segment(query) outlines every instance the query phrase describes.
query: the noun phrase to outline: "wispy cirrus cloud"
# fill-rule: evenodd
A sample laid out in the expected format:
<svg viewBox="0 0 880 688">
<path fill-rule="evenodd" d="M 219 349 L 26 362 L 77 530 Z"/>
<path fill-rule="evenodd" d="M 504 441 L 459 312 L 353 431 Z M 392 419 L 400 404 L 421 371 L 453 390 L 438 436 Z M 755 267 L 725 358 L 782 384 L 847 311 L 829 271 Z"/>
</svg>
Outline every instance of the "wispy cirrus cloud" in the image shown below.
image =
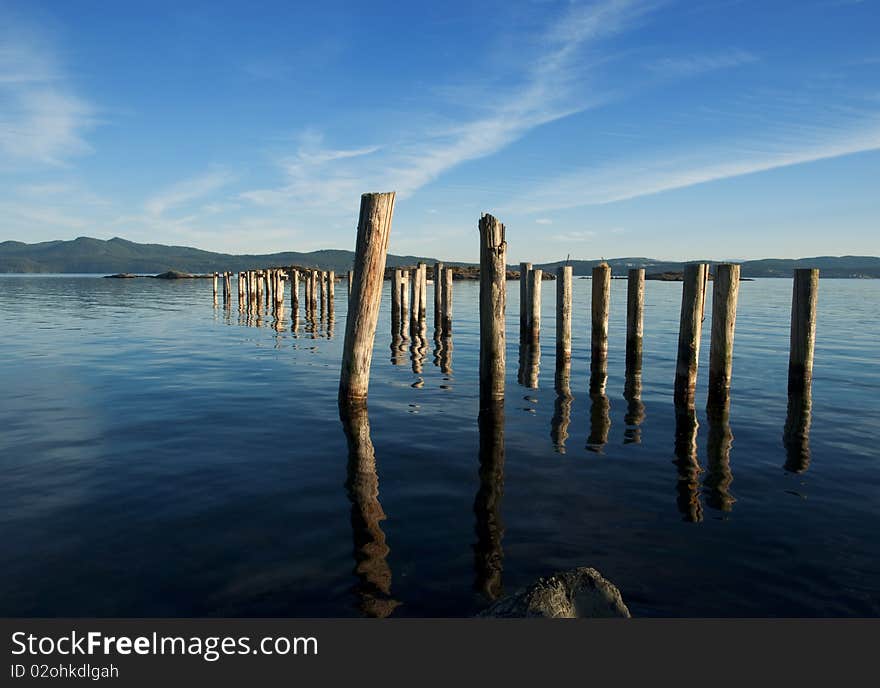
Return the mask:
<svg viewBox="0 0 880 688">
<path fill-rule="evenodd" d="M 237 177 L 229 171 L 224 169 L 215 169 L 203 174 L 183 180 L 150 197 L 145 203 L 144 207 L 148 214 L 155 217 L 162 216 L 168 211 L 185 205 L 193 201 L 201 199 L 233 182 Z"/>
<path fill-rule="evenodd" d="M 667 78 L 680 78 L 691 77 L 710 72 L 737 67 L 759 61 L 758 56 L 748 51 L 738 49 L 708 54 L 661 58 L 648 63 L 648 69 L 659 76 Z"/>
<path fill-rule="evenodd" d="M 54 47 L 43 33 L 20 23 L 0 11 L 0 102 L 3 106 L 0 110 L 0 169 L 16 169 L 22 165 L 40 165 L 63 166 L 70 157 L 91 152 L 91 147 L 85 139 L 85 133 L 97 124 L 97 111 L 93 105 L 78 94 L 58 61 Z"/>
<path fill-rule="evenodd" d="M 324 149 L 322 139 L 313 132 L 306 132 L 303 143 L 293 156 L 278 156 L 286 180 L 281 186 L 245 191 L 240 197 L 261 205 L 337 206 L 342 202 L 348 206 L 364 188 L 395 189 L 403 199 L 460 164 L 491 155 L 503 149 L 537 127 L 585 110 L 605 101 L 607 96 L 582 89 L 590 63 L 583 56 L 589 48 L 634 26 L 659 3 L 643 0 L 605 0 L 585 5 L 574 5 L 547 28 L 538 44 L 542 47 L 538 54 L 522 56 L 512 84 L 494 89 L 489 104 L 470 116 L 464 116 L 443 126 L 432 124 L 406 132 L 397 139 L 363 149 L 347 150 Z M 483 84 L 476 84 L 471 89 L 470 99 L 485 103 Z"/>
<path fill-rule="evenodd" d="M 586 168 L 552 178 L 506 204 L 503 208 L 510 212 L 537 213 L 570 208 L 601 205 L 635 199 L 664 192 L 766 171 L 866 152 L 880 150 L 880 115 L 834 125 L 787 124 L 778 131 L 770 131 L 758 139 L 731 139 L 726 145 L 704 146 L 686 153 L 669 152 Z"/>
</svg>

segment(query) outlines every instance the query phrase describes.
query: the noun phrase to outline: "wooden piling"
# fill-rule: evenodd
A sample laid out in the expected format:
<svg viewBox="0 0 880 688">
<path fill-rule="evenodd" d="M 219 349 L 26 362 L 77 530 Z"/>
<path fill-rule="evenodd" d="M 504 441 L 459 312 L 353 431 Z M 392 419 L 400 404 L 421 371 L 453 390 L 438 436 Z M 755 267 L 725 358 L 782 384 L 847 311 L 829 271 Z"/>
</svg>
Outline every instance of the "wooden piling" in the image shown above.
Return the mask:
<svg viewBox="0 0 880 688">
<path fill-rule="evenodd" d="M 392 336 L 400 334 L 401 302 L 401 294 L 402 274 L 400 269 L 395 269 L 392 274 L 391 287 L 391 320 Z"/>
<path fill-rule="evenodd" d="M 592 273 L 591 339 L 591 371 L 595 369 L 607 358 L 608 342 L 608 323 L 610 307 L 610 294 L 611 268 L 607 263 L 603 263 L 593 268 Z"/>
<path fill-rule="evenodd" d="M 740 272 L 740 266 L 736 264 L 720 264 L 716 266 L 713 285 L 708 397 L 707 406 L 725 407 L 729 399 L 731 380 L 734 336 Z"/>
<path fill-rule="evenodd" d="M 355 277 L 346 325 L 340 381 L 339 396 L 340 403 L 354 403 L 367 400 L 370 366 L 384 278 L 384 273 L 395 199 L 395 192 L 362 194 L 354 262 Z"/>
<path fill-rule="evenodd" d="M 528 285 L 529 308 L 528 317 L 528 331 L 532 342 L 539 340 L 540 334 L 542 285 L 543 271 L 540 269 L 533 269 L 529 272 Z"/>
<path fill-rule="evenodd" d="M 400 287 L 400 297 L 401 311 L 400 315 L 401 331 L 401 335 L 404 340 L 408 340 L 410 333 L 410 287 L 409 283 L 411 279 L 410 271 L 402 271 Z"/>
<path fill-rule="evenodd" d="M 231 301 L 231 272 L 224 272 L 224 302 L 228 305 Z"/>
<path fill-rule="evenodd" d="M 480 245 L 480 293 L 479 297 L 480 319 L 480 355 L 479 359 L 481 408 L 486 408 L 504 398 L 505 378 L 505 321 L 506 299 L 506 255 L 505 226 L 492 215 L 484 214 L 479 221 Z"/>
<path fill-rule="evenodd" d="M 438 334 L 442 327 L 442 284 L 443 262 L 435 262 L 433 270 L 434 298 L 434 324 L 435 334 Z"/>
<path fill-rule="evenodd" d="M 299 303 L 299 272 L 295 269 L 291 269 L 289 273 L 290 280 L 291 304 L 292 315 L 294 316 L 298 315 Z"/>
<path fill-rule="evenodd" d="M 633 268 L 628 271 L 627 296 L 626 370 L 635 369 L 641 369 L 643 330 L 643 320 L 645 273 L 644 268 Z"/>
<path fill-rule="evenodd" d="M 809 395 L 811 387 L 815 343 L 816 321 L 819 275 L 819 269 L 795 269 L 794 274 L 791 316 L 790 349 L 788 384 L 789 394 Z"/>
<path fill-rule="evenodd" d="M 529 281 L 528 277 L 533 265 L 527 262 L 520 262 L 520 306 L 519 310 L 520 314 L 520 329 L 521 337 L 525 334 L 528 328 L 529 318 Z"/>
<path fill-rule="evenodd" d="M 418 316 L 420 321 L 423 325 L 426 321 L 427 295 L 427 265 L 424 263 L 418 263 L 418 270 L 420 283 L 419 294 L 419 312 Z"/>
<path fill-rule="evenodd" d="M 442 273 L 441 306 L 441 325 L 444 335 L 449 335 L 452 331 L 453 303 L 453 272 L 445 268 Z"/>
<path fill-rule="evenodd" d="M 216 302 L 218 295 L 218 272 L 213 272 L 213 298 Z"/>
<path fill-rule="evenodd" d="M 701 336 L 705 278 L 708 266 L 703 263 L 693 263 L 685 266 L 684 271 L 677 360 L 674 390 L 675 405 L 693 406 L 694 396 L 697 377 L 700 342 Z"/>
<path fill-rule="evenodd" d="M 334 299 L 335 301 L 335 271 L 327 271 L 327 305 L 328 317 L 332 319 L 335 306 Z"/>
<path fill-rule="evenodd" d="M 573 269 L 571 265 L 557 267 L 556 312 L 556 367 L 558 371 L 571 361 L 571 356 L 572 295 L 572 285 Z"/>
</svg>

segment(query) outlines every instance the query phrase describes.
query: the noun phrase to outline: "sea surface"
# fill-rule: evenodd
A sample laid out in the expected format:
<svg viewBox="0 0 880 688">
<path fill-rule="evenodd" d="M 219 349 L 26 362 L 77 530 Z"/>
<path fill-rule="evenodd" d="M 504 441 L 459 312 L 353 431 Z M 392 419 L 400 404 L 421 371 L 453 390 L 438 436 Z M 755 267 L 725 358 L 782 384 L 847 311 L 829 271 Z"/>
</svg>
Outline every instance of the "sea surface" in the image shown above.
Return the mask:
<svg viewBox="0 0 880 688">
<path fill-rule="evenodd" d="M 238 302 L 214 304 L 209 280 L 102 279 L 96 276 L 0 276 L 0 616 L 466 616 L 476 614 L 496 598 L 561 569 L 592 565 L 617 586 L 634 616 L 710 617 L 775 616 L 844 617 L 880 615 L 880 281 L 821 279 L 812 404 L 798 448 L 785 447 L 791 280 L 763 279 L 741 283 L 729 421 L 711 421 L 704 413 L 712 303 L 706 305 L 694 427 L 677 427 L 672 398 L 681 283 L 646 283 L 641 404 L 624 399 L 626 281 L 613 280 L 606 394 L 589 394 L 589 280 L 575 277 L 570 396 L 557 394 L 555 382 L 555 282 L 544 282 L 540 358 L 519 359 L 518 281 L 508 283 L 506 399 L 502 422 L 481 435 L 478 423 L 478 284 L 455 281 L 452 341 L 433 339 L 433 287 L 429 285 L 426 341 L 411 352 L 412 339 L 392 347 L 389 282 L 385 286 L 372 366 L 368 415 L 342 423 L 336 401 L 347 300 L 345 281 L 336 286 L 333 322 L 292 317 L 289 292 L 283 315 L 240 313 Z"/>
</svg>

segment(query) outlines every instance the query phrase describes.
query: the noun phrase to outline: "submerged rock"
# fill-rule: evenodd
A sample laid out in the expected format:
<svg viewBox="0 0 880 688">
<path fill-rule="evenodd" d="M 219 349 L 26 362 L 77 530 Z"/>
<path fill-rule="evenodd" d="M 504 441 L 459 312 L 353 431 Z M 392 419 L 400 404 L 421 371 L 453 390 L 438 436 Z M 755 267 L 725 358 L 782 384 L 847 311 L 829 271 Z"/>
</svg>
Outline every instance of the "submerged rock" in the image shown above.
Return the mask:
<svg viewBox="0 0 880 688">
<path fill-rule="evenodd" d="M 594 568 L 580 567 L 575 569 L 559 572 L 537 581 L 529 587 L 501 599 L 478 615 L 482 617 L 505 618 L 535 617 L 552 618 L 630 618 L 631 614 L 622 599 L 620 592 L 614 584 L 607 580 Z"/>
<path fill-rule="evenodd" d="M 138 277 L 136 275 L 129 273 L 116 273 L 118 274 L 107 275 L 103 276 L 106 278 L 129 279 Z"/>
</svg>

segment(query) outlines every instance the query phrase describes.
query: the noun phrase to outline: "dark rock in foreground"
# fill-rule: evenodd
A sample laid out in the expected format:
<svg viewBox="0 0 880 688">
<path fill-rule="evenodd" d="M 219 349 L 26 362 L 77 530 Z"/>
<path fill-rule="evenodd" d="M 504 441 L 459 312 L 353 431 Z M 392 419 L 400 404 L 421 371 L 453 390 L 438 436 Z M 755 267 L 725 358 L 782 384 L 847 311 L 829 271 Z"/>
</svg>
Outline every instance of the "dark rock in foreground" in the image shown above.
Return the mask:
<svg viewBox="0 0 880 688">
<path fill-rule="evenodd" d="M 548 618 L 630 618 L 631 614 L 623 601 L 619 590 L 594 568 L 581 567 L 556 573 L 546 578 L 542 578 L 527 588 L 499 600 L 478 615 L 482 617 L 505 618 L 539 617 Z"/>
</svg>

